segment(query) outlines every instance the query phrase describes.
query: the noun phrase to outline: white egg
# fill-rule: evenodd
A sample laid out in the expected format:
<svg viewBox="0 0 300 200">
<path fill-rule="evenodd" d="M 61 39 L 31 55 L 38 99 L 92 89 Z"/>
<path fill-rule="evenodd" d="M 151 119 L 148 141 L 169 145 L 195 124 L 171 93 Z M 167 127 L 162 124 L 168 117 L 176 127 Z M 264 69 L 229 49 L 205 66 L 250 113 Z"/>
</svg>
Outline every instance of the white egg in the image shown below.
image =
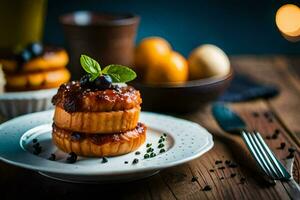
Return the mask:
<svg viewBox="0 0 300 200">
<path fill-rule="evenodd" d="M 228 56 L 218 47 L 214 45 L 209 44 L 205 44 L 198 47 L 192 51 L 188 59 L 189 65 L 189 74 L 191 79 L 199 79 L 207 77 L 216 76 L 223 76 L 229 73 L 230 71 L 230 62 Z"/>
</svg>

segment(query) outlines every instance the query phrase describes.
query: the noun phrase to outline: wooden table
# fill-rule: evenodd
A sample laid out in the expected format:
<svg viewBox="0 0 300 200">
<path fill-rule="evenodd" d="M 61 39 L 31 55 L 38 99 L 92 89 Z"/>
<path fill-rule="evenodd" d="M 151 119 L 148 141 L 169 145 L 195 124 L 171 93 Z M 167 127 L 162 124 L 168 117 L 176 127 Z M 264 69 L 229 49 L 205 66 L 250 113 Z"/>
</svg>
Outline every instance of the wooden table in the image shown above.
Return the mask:
<svg viewBox="0 0 300 200">
<path fill-rule="evenodd" d="M 222 137 L 217 137 L 222 133 L 210 113 L 210 105 L 202 110 L 182 117 L 195 121 L 208 129 L 215 137 L 215 146 L 209 152 L 197 159 L 188 163 L 161 171 L 159 174 L 146 179 L 129 183 L 118 184 L 96 185 L 72 184 L 51 180 L 31 171 L 0 163 L 0 199 L 12 199 L 21 194 L 33 198 L 37 197 L 41 198 L 68 199 L 81 197 L 87 199 L 95 195 L 102 199 L 106 196 L 111 198 L 134 199 L 289 199 L 289 186 L 285 183 L 278 181 L 275 186 L 268 186 L 257 180 L 258 176 L 252 173 L 236 158 L 238 147 L 234 151 L 230 150 L 229 145 L 223 141 Z M 232 64 L 236 71 L 250 76 L 262 82 L 275 84 L 281 89 L 281 93 L 278 97 L 268 100 L 258 100 L 250 102 L 229 104 L 247 121 L 249 127 L 260 131 L 264 136 L 272 139 L 265 139 L 276 155 L 284 162 L 290 146 L 296 149 L 294 168 L 294 176 L 298 183 L 300 179 L 299 143 L 300 129 L 300 58 L 279 56 L 237 56 L 231 58 Z M 228 160 L 238 163 L 238 167 L 230 168 L 223 162 Z M 278 148 L 283 141 L 287 144 L 283 150 Z M 211 190 L 203 191 L 205 185 L 211 185 Z M 277 139 L 273 135 L 277 128 L 279 133 Z M 223 163 L 215 164 L 220 159 Z"/>
</svg>

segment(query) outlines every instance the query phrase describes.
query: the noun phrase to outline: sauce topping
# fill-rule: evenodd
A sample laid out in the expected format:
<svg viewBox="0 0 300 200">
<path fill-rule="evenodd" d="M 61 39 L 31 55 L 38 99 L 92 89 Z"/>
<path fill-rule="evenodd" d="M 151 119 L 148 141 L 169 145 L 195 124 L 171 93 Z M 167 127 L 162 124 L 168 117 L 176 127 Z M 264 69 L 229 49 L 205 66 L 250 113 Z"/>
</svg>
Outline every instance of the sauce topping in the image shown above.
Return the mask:
<svg viewBox="0 0 300 200">
<path fill-rule="evenodd" d="M 53 97 L 52 102 L 54 105 L 59 106 L 63 108 L 68 112 L 88 111 L 93 112 L 100 112 L 130 109 L 138 105 L 142 102 L 139 91 L 130 86 L 120 87 L 116 86 L 111 89 L 101 90 L 94 88 L 89 88 L 81 87 L 79 81 L 71 81 L 73 82 L 66 83 L 60 86 L 57 94 Z"/>
<path fill-rule="evenodd" d="M 101 145 L 110 142 L 117 142 L 123 140 L 128 140 L 128 137 L 132 137 L 145 133 L 146 127 L 142 123 L 138 123 L 136 128 L 130 131 L 123 132 L 119 133 L 109 134 L 90 134 L 74 132 L 69 133 L 71 132 L 58 128 L 53 122 L 53 134 L 55 134 L 59 137 L 66 137 L 73 142 L 79 142 L 84 139 L 88 139 L 89 140 L 93 143 L 99 145 Z"/>
</svg>

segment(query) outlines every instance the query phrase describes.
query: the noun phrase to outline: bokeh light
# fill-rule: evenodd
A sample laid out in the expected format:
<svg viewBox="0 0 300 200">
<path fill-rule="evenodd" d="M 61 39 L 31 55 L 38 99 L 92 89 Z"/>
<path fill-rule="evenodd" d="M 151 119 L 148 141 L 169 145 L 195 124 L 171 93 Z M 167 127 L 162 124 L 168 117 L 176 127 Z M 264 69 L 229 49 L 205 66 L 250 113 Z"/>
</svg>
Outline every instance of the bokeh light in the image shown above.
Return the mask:
<svg viewBox="0 0 300 200">
<path fill-rule="evenodd" d="M 298 6 L 291 4 L 287 4 L 282 6 L 278 9 L 278 10 L 276 14 L 276 24 L 278 28 L 282 34 L 287 40 L 295 42 L 300 40 L 300 9 Z"/>
</svg>

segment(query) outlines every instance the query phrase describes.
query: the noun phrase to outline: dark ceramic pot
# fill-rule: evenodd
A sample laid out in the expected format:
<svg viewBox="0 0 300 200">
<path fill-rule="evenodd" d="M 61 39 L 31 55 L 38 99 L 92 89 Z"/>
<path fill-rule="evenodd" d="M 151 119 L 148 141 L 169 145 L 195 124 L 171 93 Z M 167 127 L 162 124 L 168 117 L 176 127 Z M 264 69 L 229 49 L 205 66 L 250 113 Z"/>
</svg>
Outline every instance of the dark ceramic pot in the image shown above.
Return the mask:
<svg viewBox="0 0 300 200">
<path fill-rule="evenodd" d="M 142 106 L 142 110 L 149 111 L 159 112 L 182 113 L 194 112 L 211 102 L 215 101 L 228 87 L 233 77 L 233 70 L 231 70 L 230 73 L 225 76 L 219 77 L 215 77 L 198 80 L 189 81 L 182 85 L 174 85 L 170 84 L 160 85 L 152 85 L 135 82 L 131 84 L 137 89 L 140 90 L 142 97 L 143 101 Z"/>
<path fill-rule="evenodd" d="M 120 64 L 128 66 L 132 65 L 134 57 L 134 49 L 136 33 L 138 26 L 140 20 L 138 16 L 131 14 L 98 13 L 85 11 L 77 11 L 77 12 L 66 14 L 60 17 L 60 21 L 63 26 L 65 37 L 69 46 L 70 60 L 70 68 L 73 79 L 79 79 L 83 72 L 82 68 L 80 67 L 79 60 L 81 54 L 86 54 L 96 59 L 103 66 L 110 64 Z"/>
</svg>

